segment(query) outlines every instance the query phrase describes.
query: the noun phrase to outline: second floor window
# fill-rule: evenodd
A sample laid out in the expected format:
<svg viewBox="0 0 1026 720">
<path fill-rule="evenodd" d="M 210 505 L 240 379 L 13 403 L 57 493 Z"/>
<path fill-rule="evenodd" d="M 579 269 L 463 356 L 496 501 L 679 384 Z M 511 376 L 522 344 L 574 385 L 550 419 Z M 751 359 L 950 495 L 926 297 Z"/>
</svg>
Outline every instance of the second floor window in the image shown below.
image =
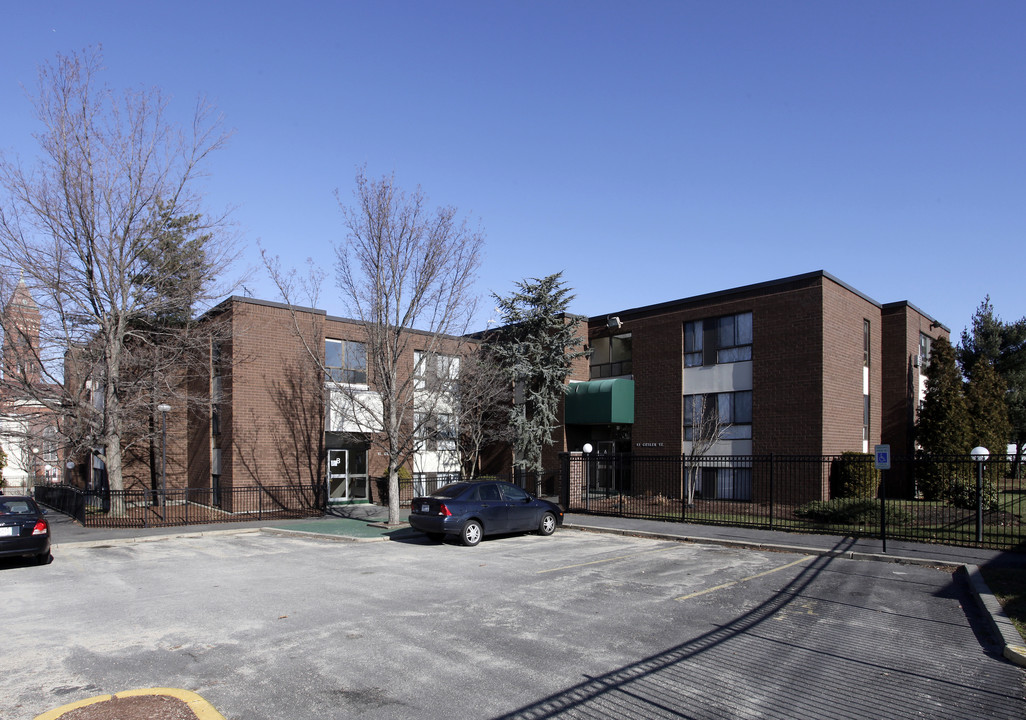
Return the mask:
<svg viewBox="0 0 1026 720">
<path fill-rule="evenodd" d="M 450 391 L 458 378 L 460 361 L 458 357 L 422 351 L 414 351 L 414 375 L 416 388 L 437 391 Z"/>
<path fill-rule="evenodd" d="M 684 366 L 689 367 L 747 361 L 752 360 L 753 327 L 752 312 L 747 312 L 708 319 L 686 322 L 684 326 Z"/>
<path fill-rule="evenodd" d="M 630 333 L 611 337 L 594 338 L 591 343 L 590 368 L 590 379 L 596 379 L 628 375 L 632 373 L 632 339 Z"/>
<path fill-rule="evenodd" d="M 367 384 L 367 364 L 365 344 L 361 342 L 325 339 L 325 367 L 329 378 L 336 382 L 348 384 Z"/>
</svg>

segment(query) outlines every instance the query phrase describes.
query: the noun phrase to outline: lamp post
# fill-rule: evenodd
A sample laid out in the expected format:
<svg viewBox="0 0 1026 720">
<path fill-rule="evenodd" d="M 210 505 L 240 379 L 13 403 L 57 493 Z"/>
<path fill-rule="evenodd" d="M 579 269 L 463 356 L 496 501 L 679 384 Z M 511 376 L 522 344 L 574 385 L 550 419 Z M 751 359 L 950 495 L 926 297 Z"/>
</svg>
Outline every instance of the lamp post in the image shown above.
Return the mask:
<svg viewBox="0 0 1026 720">
<path fill-rule="evenodd" d="M 977 497 L 976 528 L 976 539 L 977 543 L 982 543 L 983 539 L 983 471 L 984 463 L 989 457 L 989 452 L 987 448 L 978 445 L 971 450 L 970 455 L 976 464 L 977 474 L 976 493 Z"/>
<path fill-rule="evenodd" d="M 162 419 L 162 452 L 161 475 L 161 503 L 162 511 L 166 517 L 166 421 L 167 413 L 171 411 L 171 406 L 162 402 L 156 409 L 161 413 Z"/>
<path fill-rule="evenodd" d="M 583 492 L 586 510 L 589 506 L 589 501 L 591 490 L 590 484 L 591 478 L 591 454 L 594 448 L 590 443 L 586 443 L 582 446 L 582 450 L 585 456 L 585 461 L 584 484 Z"/>
<path fill-rule="evenodd" d="M 32 464 L 30 476 L 27 480 L 30 483 L 29 488 L 30 491 L 37 483 L 38 465 L 38 457 L 40 450 L 39 446 L 34 446 L 31 448 L 32 456 Z"/>
</svg>

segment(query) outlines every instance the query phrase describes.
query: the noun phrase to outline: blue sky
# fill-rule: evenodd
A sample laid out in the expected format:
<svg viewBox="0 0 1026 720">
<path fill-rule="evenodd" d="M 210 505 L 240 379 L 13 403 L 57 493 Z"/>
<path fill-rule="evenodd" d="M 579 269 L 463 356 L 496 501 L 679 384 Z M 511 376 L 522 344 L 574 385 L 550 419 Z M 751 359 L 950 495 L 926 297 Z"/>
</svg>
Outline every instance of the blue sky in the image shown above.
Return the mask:
<svg viewBox="0 0 1026 720">
<path fill-rule="evenodd" d="M 201 93 L 216 103 L 235 133 L 230 145 L 212 159 L 204 188 L 210 210 L 231 206 L 248 265 L 258 266 L 257 242 L 297 267 L 309 257 L 331 269 L 332 245 L 345 235 L 333 190 L 349 199 L 358 165 L 374 177 L 392 173 L 407 189 L 420 185 L 433 205 L 455 205 L 486 233 L 479 287 L 485 299 L 477 327 L 490 318 L 488 293 L 508 294 L 516 280 L 562 271 L 577 295 L 572 311 L 593 315 L 824 269 L 880 302 L 908 300 L 959 333 L 986 294 L 1006 321 L 1026 315 L 1021 279 L 1026 211 L 1026 2 L 867 1 L 853 2 L 339 2 L 34 2 L 4 2 L 0 39 L 0 148 L 31 158 L 35 125 L 21 86 L 33 88 L 38 63 L 101 43 L 112 87 L 160 86 L 184 116 Z M 255 296 L 276 300 L 272 285 L 259 274 L 246 283 Z M 327 286 L 319 304 L 331 314 L 344 314 L 336 294 Z"/>
</svg>

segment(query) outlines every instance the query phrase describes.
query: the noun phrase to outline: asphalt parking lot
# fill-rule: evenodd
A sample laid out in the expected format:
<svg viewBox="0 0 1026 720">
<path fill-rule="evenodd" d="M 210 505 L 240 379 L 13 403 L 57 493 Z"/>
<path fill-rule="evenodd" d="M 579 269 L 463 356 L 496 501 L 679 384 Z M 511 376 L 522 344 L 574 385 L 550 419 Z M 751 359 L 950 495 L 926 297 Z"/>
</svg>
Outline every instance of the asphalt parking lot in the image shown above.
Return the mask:
<svg viewBox="0 0 1026 720">
<path fill-rule="evenodd" d="M 149 542 L 60 547 L 49 567 L 8 565 L 0 569 L 0 605 L 4 610 L 4 651 L 0 656 L 0 718 L 22 720 L 80 698 L 138 688 L 177 687 L 199 692 L 230 720 L 297 718 L 882 718 L 1023 718 L 1024 671 L 999 657 L 989 637 L 978 631 L 968 594 L 949 572 L 923 567 L 747 550 L 563 530 L 550 538 L 527 535 L 485 540 L 478 548 L 431 544 L 417 535 L 393 542 L 351 543 L 250 532 L 168 538 Z"/>
</svg>

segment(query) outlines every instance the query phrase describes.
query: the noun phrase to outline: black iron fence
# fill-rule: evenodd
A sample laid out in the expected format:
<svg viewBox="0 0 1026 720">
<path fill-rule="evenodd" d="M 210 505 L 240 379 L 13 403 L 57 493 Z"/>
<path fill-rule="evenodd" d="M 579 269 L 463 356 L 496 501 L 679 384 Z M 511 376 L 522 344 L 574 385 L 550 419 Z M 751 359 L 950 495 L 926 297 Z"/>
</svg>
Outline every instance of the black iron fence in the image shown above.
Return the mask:
<svg viewBox="0 0 1026 720">
<path fill-rule="evenodd" d="M 977 464 L 970 456 L 919 458 L 892 458 L 890 470 L 876 470 L 873 455 L 851 453 L 839 456 L 674 456 L 664 457 L 572 453 L 563 455 L 561 503 L 566 511 L 682 522 L 740 526 L 948 544 L 1026 550 L 1026 481 L 1012 476 L 1011 465 L 1002 458 Z"/>
<path fill-rule="evenodd" d="M 164 492 L 138 490 L 118 491 L 91 491 L 68 485 L 39 485 L 33 490 L 39 502 L 72 516 L 86 527 L 138 528 L 294 518 L 320 514 L 324 507 L 324 489 L 308 486 L 275 486 L 208 489 L 170 489 Z"/>
</svg>

